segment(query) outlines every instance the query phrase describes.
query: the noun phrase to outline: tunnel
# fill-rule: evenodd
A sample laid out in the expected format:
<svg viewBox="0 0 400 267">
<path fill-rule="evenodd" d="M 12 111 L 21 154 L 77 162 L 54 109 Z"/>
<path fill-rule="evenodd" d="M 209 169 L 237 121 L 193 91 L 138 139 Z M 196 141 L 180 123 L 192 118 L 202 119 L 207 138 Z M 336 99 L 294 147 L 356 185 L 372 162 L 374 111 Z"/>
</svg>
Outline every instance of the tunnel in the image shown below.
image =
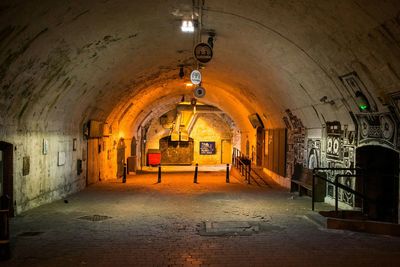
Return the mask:
<svg viewBox="0 0 400 267">
<path fill-rule="evenodd" d="M 150 177 L 155 181 L 158 168 L 180 172 L 190 180 L 197 164 L 203 177 L 217 175 L 207 170 L 220 170 L 222 177 L 219 186 L 225 186 L 225 172 L 227 164 L 231 178 L 250 183 L 253 175 L 289 194 L 297 191 L 309 201 L 351 212 L 366 208 L 369 219 L 395 224 L 399 224 L 400 80 L 400 2 L 396 0 L 263 1 L 167 0 L 138 1 L 134 0 L 52 1 L 3 0 L 0 7 L 0 194 L 9 198 L 10 216 L 19 216 L 50 203 L 58 202 L 106 183 L 121 183 L 128 175 L 128 181 Z"/>
</svg>

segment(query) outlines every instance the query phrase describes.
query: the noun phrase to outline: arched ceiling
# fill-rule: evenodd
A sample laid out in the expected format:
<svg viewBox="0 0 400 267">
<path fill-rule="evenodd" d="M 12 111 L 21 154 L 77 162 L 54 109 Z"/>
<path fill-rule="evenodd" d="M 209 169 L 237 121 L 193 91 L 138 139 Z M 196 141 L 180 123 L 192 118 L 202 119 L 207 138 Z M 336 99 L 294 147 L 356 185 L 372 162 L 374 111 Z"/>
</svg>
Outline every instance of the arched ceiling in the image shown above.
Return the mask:
<svg viewBox="0 0 400 267">
<path fill-rule="evenodd" d="M 170 0 L 138 1 L 134 0 L 62 1 L 44 0 L 39 2 L 24 0 L 5 0 L 0 3 L 0 86 L 0 124 L 35 130 L 80 129 L 82 123 L 90 119 L 122 123 L 125 128 L 133 127 L 144 111 L 170 104 L 172 99 L 191 92 L 178 77 L 179 64 L 192 64 L 193 35 L 180 32 L 181 19 L 192 12 L 192 0 Z M 350 122 L 348 98 L 338 77 L 356 69 L 364 70 L 372 84 L 371 90 L 378 95 L 396 90 L 400 84 L 400 59 L 399 38 L 384 32 L 381 27 L 391 22 L 400 24 L 400 2 L 396 0 L 379 1 L 371 0 L 303 1 L 205 0 L 203 14 L 203 28 L 215 30 L 216 34 L 213 59 L 202 72 L 207 95 L 202 101 L 216 106 L 228 113 L 241 128 L 251 127 L 246 116 L 257 111 L 269 127 L 283 127 L 282 114 L 289 108 L 302 118 L 306 127 L 320 127 L 324 120 L 339 119 Z M 335 105 L 322 104 L 319 100 L 323 95 L 335 101 Z M 187 75 L 190 67 L 184 68 Z"/>
</svg>

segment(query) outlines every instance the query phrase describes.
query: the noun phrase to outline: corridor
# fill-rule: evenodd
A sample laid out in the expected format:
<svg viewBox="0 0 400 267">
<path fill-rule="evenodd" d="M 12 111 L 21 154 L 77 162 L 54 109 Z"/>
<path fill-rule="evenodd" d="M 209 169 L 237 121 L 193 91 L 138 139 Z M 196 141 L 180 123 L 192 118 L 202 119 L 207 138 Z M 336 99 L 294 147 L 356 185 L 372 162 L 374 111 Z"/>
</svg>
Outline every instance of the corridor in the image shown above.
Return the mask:
<svg viewBox="0 0 400 267">
<path fill-rule="evenodd" d="M 304 216 L 310 212 L 310 198 L 294 196 L 278 187 L 271 188 L 245 184 L 241 179 L 232 178 L 229 184 L 225 184 L 225 174 L 221 172 L 199 172 L 199 184 L 193 184 L 193 173 L 168 173 L 163 175 L 163 182 L 158 185 L 156 173 L 128 176 L 126 185 L 117 180 L 99 183 L 69 197 L 66 201 L 62 200 L 33 209 L 18 216 L 12 220 L 12 242 L 13 258 L 2 266 L 211 266 L 393 266 L 397 266 L 400 259 L 400 238 L 359 233 L 322 229 Z M 226 232 L 224 227 L 205 234 L 205 223 L 217 222 L 230 228 L 248 224 L 259 226 L 248 231 Z"/>
<path fill-rule="evenodd" d="M 0 266 L 155 266 L 206 265 L 246 266 L 400 266 L 400 227 L 400 0 L 394 0 L 89 0 L 0 0 Z M 310 196 L 317 210 L 328 211 L 332 225 L 322 227 L 314 221 Z M 226 183 L 225 169 L 228 163 L 232 170 L 230 183 Z M 370 234 L 332 230 L 326 228 L 369 232 Z M 199 170 L 196 184 L 193 172 L 197 165 Z M 161 183 L 158 178 L 158 168 L 162 168 Z"/>
</svg>

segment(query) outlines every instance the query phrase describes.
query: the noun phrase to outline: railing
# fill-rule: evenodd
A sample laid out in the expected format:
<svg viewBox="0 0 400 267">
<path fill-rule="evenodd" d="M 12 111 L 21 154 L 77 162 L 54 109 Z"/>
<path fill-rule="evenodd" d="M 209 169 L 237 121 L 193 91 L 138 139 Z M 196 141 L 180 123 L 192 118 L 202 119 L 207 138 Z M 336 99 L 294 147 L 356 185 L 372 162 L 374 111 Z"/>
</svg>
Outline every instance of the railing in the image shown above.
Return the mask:
<svg viewBox="0 0 400 267">
<path fill-rule="evenodd" d="M 233 151 L 232 161 L 233 165 L 234 166 L 238 169 L 241 175 L 244 176 L 245 180 L 249 184 L 251 184 L 250 178 L 251 174 L 251 159 L 244 155 L 244 153 L 243 155 L 239 149 L 234 148 Z"/>
<path fill-rule="evenodd" d="M 312 210 L 314 211 L 315 207 L 314 202 L 315 204 L 315 183 L 316 179 L 320 179 L 335 186 L 335 212 L 338 212 L 338 206 L 339 196 L 338 192 L 339 188 L 353 194 L 358 197 L 362 198 L 362 213 L 365 213 L 364 207 L 365 209 L 365 202 L 371 203 L 376 202 L 365 195 L 365 183 L 363 183 L 363 192 L 359 192 L 343 184 L 339 183 L 339 178 L 342 177 L 355 177 L 355 178 L 359 177 L 363 178 L 364 177 L 362 169 L 358 168 L 313 168 L 312 189 Z M 320 175 L 318 172 L 322 172 L 333 171 L 355 171 L 355 174 L 336 174 L 334 182 Z"/>
<path fill-rule="evenodd" d="M 256 185 L 261 186 L 259 182 L 257 181 L 256 176 L 261 180 L 262 180 L 265 185 L 269 186 L 267 182 L 256 172 L 252 169 L 252 160 L 241 152 L 239 149 L 235 148 L 233 149 L 232 162 L 233 166 L 237 168 L 242 176 L 244 176 L 245 180 L 248 184 L 251 184 L 251 180 L 254 180 L 253 181 Z"/>
</svg>

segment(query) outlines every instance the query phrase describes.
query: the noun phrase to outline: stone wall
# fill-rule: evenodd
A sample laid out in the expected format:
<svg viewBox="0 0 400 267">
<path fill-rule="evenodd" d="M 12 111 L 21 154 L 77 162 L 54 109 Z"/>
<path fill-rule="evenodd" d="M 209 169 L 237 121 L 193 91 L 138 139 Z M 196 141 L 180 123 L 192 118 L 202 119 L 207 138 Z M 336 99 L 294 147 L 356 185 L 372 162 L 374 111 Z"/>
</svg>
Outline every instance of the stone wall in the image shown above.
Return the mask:
<svg viewBox="0 0 400 267">
<path fill-rule="evenodd" d="M 77 159 L 86 160 L 86 142 L 82 136 L 67 134 L 60 132 L 24 132 L 12 133 L 8 131 L 4 131 L 1 140 L 10 143 L 14 146 L 13 156 L 14 160 L 14 167 L 13 184 L 14 190 L 13 202 L 15 211 L 17 214 L 32 208 L 61 199 L 71 194 L 82 190 L 86 185 L 86 162 L 84 161 L 82 165 L 82 171 L 78 176 L 77 171 Z M 76 139 L 75 144 L 75 151 L 74 148 L 74 139 Z"/>
</svg>

